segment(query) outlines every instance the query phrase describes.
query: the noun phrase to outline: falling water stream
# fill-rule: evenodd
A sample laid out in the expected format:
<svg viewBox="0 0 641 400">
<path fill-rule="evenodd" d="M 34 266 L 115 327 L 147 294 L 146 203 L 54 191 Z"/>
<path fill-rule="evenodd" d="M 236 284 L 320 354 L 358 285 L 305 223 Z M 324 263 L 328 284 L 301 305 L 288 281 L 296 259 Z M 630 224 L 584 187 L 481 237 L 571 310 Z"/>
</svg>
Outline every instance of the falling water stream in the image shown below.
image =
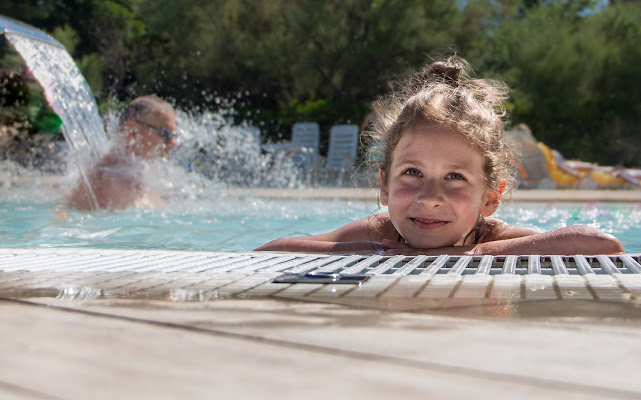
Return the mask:
<svg viewBox="0 0 641 400">
<path fill-rule="evenodd" d="M 108 140 L 95 101 L 86 81 L 69 54 L 59 42 L 39 30 L 6 18 L 0 17 L 0 27 L 6 39 L 21 56 L 31 73 L 42 87 L 49 104 L 62 119 L 62 131 L 70 150 L 69 155 L 83 180 L 89 189 L 93 202 L 98 205 L 88 182 L 85 168 L 107 152 Z"/>
</svg>

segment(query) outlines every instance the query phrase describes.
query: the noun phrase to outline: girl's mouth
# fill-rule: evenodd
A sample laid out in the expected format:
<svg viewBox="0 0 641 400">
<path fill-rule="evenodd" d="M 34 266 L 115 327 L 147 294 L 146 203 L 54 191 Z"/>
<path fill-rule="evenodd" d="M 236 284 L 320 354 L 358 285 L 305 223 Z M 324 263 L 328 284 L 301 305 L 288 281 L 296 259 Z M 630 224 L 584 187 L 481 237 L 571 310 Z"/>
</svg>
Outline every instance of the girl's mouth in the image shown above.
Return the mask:
<svg viewBox="0 0 641 400">
<path fill-rule="evenodd" d="M 410 218 L 414 225 L 421 229 L 428 230 L 432 230 L 437 229 L 442 227 L 448 223 L 448 221 L 424 218 Z"/>
</svg>

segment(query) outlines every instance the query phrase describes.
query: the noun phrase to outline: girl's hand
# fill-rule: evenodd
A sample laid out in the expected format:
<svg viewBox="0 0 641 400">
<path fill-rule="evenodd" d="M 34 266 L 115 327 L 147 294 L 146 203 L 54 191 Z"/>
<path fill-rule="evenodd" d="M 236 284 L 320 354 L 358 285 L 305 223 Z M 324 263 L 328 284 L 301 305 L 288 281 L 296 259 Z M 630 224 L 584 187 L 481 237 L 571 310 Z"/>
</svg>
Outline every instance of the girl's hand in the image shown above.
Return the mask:
<svg viewBox="0 0 641 400">
<path fill-rule="evenodd" d="M 415 248 L 405 242 L 402 242 L 384 239 L 382 243 L 385 248 L 384 255 L 406 255 L 410 256 L 425 255 L 440 255 L 444 254 L 451 255 L 472 255 L 473 251 L 473 246 L 456 246 L 446 247 L 427 249 Z"/>
<path fill-rule="evenodd" d="M 350 254 L 348 253 L 363 254 L 380 254 L 386 250 L 386 247 L 383 243 L 374 241 L 357 241 L 353 242 L 349 242 L 335 243 L 332 249 L 331 253 L 343 253 Z"/>
<path fill-rule="evenodd" d="M 397 249 L 406 248 L 412 248 L 410 245 L 405 242 L 383 239 L 382 244 L 385 250 Z"/>
<path fill-rule="evenodd" d="M 413 247 L 405 242 L 383 239 L 382 244 L 384 247 L 384 255 L 422 255 L 429 251 L 429 249 L 418 249 Z"/>
</svg>

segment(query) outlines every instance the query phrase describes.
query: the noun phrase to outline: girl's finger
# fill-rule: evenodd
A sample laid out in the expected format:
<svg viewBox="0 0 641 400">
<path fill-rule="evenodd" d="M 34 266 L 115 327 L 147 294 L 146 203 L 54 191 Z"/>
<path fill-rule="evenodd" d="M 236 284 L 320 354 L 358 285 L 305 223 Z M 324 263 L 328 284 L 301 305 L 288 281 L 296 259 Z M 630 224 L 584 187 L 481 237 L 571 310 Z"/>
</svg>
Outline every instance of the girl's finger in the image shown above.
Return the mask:
<svg viewBox="0 0 641 400">
<path fill-rule="evenodd" d="M 383 239 L 382 242 L 383 245 L 389 248 L 397 248 L 401 247 L 401 242 L 385 239 Z"/>
</svg>

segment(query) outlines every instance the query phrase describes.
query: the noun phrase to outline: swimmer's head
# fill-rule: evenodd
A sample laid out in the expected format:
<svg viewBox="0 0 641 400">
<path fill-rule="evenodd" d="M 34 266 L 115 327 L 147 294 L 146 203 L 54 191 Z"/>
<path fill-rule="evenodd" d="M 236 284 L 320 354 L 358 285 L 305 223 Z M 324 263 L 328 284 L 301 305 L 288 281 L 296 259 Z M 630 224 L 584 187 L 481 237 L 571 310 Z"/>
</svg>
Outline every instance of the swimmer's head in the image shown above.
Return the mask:
<svg viewBox="0 0 641 400">
<path fill-rule="evenodd" d="M 147 159 L 167 156 L 172 149 L 176 147 L 176 121 L 174 108 L 167 102 L 155 96 L 147 95 L 132 100 L 120 117 L 119 125 L 121 134 L 125 137 L 130 148 L 138 156 Z"/>
</svg>

